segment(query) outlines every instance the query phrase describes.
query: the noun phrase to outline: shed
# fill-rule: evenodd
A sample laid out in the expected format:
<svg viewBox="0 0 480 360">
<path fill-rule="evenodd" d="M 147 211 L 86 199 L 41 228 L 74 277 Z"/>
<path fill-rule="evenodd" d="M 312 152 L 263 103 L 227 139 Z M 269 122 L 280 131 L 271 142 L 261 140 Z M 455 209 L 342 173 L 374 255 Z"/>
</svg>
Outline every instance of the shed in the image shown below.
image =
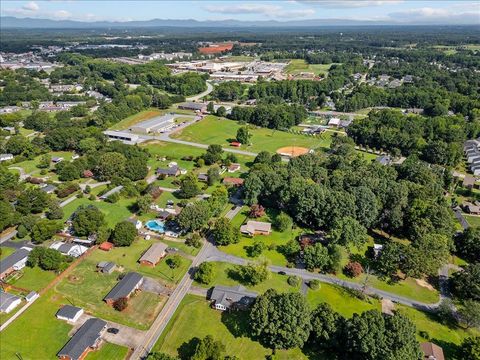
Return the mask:
<svg viewBox="0 0 480 360">
<path fill-rule="evenodd" d="M 116 264 L 112 262 L 109 262 L 103 261 L 97 264 L 97 269 L 101 272 L 105 274 L 110 274 L 114 272 L 116 268 Z"/>
<path fill-rule="evenodd" d="M 470 189 L 472 189 L 474 187 L 476 179 L 472 176 L 467 174 L 464 179 L 463 182 L 463 187 Z"/>
<path fill-rule="evenodd" d="M 103 250 L 104 251 L 110 251 L 114 246 L 114 244 L 110 242 L 102 242 L 104 243 L 100 244 L 99 249 Z"/>
<path fill-rule="evenodd" d="M 58 319 L 74 323 L 77 321 L 84 312 L 85 311 L 81 308 L 69 305 L 64 305 L 57 311 L 56 316 Z"/>
</svg>

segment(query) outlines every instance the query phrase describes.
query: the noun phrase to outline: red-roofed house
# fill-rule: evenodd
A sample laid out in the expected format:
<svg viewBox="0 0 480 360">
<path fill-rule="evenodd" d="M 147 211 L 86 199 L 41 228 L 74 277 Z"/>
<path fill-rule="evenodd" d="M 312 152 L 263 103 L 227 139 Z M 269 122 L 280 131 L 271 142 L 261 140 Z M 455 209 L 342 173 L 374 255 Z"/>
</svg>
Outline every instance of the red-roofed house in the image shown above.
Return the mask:
<svg viewBox="0 0 480 360">
<path fill-rule="evenodd" d="M 114 244 L 109 242 L 103 242 L 99 247 L 99 249 L 106 251 L 110 251 L 114 246 Z"/>
</svg>

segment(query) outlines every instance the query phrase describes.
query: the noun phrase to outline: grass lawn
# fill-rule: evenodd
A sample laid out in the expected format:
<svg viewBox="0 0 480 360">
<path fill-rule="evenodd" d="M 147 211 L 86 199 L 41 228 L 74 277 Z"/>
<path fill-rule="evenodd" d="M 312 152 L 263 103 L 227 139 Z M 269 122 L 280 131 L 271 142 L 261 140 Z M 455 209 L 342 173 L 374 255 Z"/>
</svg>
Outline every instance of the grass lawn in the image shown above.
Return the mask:
<svg viewBox="0 0 480 360">
<path fill-rule="evenodd" d="M 172 282 L 176 283 L 181 279 L 187 270 L 190 264 L 190 260 L 182 257 L 182 262 L 180 267 L 172 271 L 168 266 L 165 261 L 170 255 L 160 261 L 155 268 L 141 265 L 137 262 L 143 254 L 155 241 L 138 238 L 130 247 L 117 247 L 107 252 L 97 249 L 90 255 L 86 261 L 90 262 L 93 266 L 101 261 L 111 261 L 121 266 L 130 271 L 135 271 L 147 276 L 164 280 L 160 282 L 167 284 Z"/>
<path fill-rule="evenodd" d="M 43 270 L 38 267 L 31 268 L 27 266 L 21 270 L 17 273 L 19 277 L 9 283 L 13 285 L 27 290 L 31 290 L 38 291 L 44 288 L 56 277 L 55 273 L 51 271 L 47 271 Z"/>
<path fill-rule="evenodd" d="M 316 75 L 324 74 L 328 74 L 328 71 L 333 64 L 308 64 L 305 60 L 301 59 L 292 59 L 285 69 L 288 74 L 296 75 L 302 72 L 312 72 Z"/>
<path fill-rule="evenodd" d="M 86 356 L 85 360 L 102 360 L 111 359 L 120 360 L 125 359 L 129 350 L 127 347 L 123 347 L 115 344 L 104 342 L 100 349 L 96 351 L 91 352 Z"/>
<path fill-rule="evenodd" d="M 39 175 L 41 169 L 38 168 L 37 165 L 40 161 L 42 155 L 40 155 L 31 160 L 28 160 L 10 165 L 10 167 L 22 167 L 27 174 Z M 65 161 L 70 161 L 73 155 L 73 152 L 59 151 L 57 152 L 49 152 L 48 154 L 54 157 L 63 157 Z M 54 180 L 55 174 L 50 172 L 48 175 L 50 180 Z M 52 162 L 50 165 L 50 170 L 54 168 L 54 164 Z"/>
<path fill-rule="evenodd" d="M 115 272 L 111 274 L 102 274 L 95 271 L 97 262 L 89 257 L 76 267 L 73 272 L 56 286 L 55 290 L 67 298 L 75 305 L 83 308 L 94 315 L 104 319 L 109 320 L 140 329 L 148 329 L 158 313 L 166 302 L 166 298 L 149 292 L 142 291 L 129 299 L 129 305 L 127 309 L 121 312 L 115 310 L 104 302 L 103 298 L 113 287 L 118 281 L 119 272 Z"/>
<path fill-rule="evenodd" d="M 248 335 L 248 315 L 244 312 L 223 313 L 212 309 L 207 301 L 200 297 L 192 295 L 187 295 L 182 301 L 162 335 L 155 346 L 153 350 L 164 352 L 176 356 L 179 354 L 179 347 L 181 354 L 188 353 L 193 349 L 195 343 L 190 340 L 196 337 L 201 338 L 211 334 L 216 340 L 221 340 L 226 348 L 225 355 L 234 355 L 241 356 L 242 359 L 265 359 L 266 355 L 271 354 L 271 350 L 265 348 L 257 342 L 250 339 Z M 276 359 L 307 359 L 298 349 L 287 351 L 278 351 Z"/>
<path fill-rule="evenodd" d="M 311 149 L 325 149 L 329 148 L 331 140 L 331 133 L 325 133 L 317 137 L 313 137 L 305 135 L 299 135 L 282 131 L 264 128 L 257 128 L 251 127 L 250 132 L 252 135 L 251 142 L 251 146 L 242 145 L 239 149 L 255 152 L 259 152 L 265 150 L 274 153 L 278 149 L 285 146 L 294 146 L 305 147 Z M 230 140 L 235 139 L 237 131 L 241 126 L 236 121 L 215 117 L 217 116 L 208 116 L 201 120 L 172 135 L 172 137 L 184 140 L 206 144 L 219 144 L 225 147 L 229 147 Z"/>
<path fill-rule="evenodd" d="M 55 359 L 57 353 L 65 344 L 69 339 L 68 334 L 72 327 L 66 323 L 55 318 L 55 314 L 60 307 L 68 302 L 64 297 L 56 294 L 51 290 L 42 296 L 18 318 L 1 333 L 0 359 L 17 359 L 15 354 L 19 353 L 23 359 Z"/>
<path fill-rule="evenodd" d="M 14 252 L 15 252 L 15 249 L 8 247 L 0 247 L 0 259 L 3 259 L 7 257 Z"/>
<path fill-rule="evenodd" d="M 177 248 L 182 251 L 189 255 L 196 256 L 200 250 L 199 248 L 194 248 L 196 247 L 189 246 L 182 242 L 163 240 L 162 241 L 162 242 L 173 248 Z"/>
<path fill-rule="evenodd" d="M 248 257 L 246 249 L 247 246 L 253 245 L 255 240 L 261 240 L 267 247 L 260 256 L 266 258 L 274 265 L 284 266 L 287 264 L 287 260 L 284 255 L 274 249 L 270 250 L 267 248 L 271 245 L 279 246 L 284 245 L 290 240 L 293 239 L 301 233 L 301 229 L 297 228 L 289 231 L 281 232 L 273 230 L 271 234 L 266 236 L 264 235 L 258 235 L 253 238 L 241 235 L 238 243 L 219 247 L 224 252 L 252 260 L 257 260 L 254 258 Z M 244 222 L 248 221 L 248 216 L 249 208 L 245 205 L 240 212 L 232 219 L 232 223 L 235 227 L 239 228 Z M 272 212 L 270 216 L 266 215 L 265 217 L 254 220 L 272 222 L 276 214 Z"/>
<path fill-rule="evenodd" d="M 480 216 L 475 216 L 464 214 L 463 214 L 469 225 L 473 227 L 479 227 L 480 225 Z"/>
<path fill-rule="evenodd" d="M 120 198 L 120 200 L 115 203 L 110 203 L 103 201 L 92 201 L 85 197 L 77 199 L 68 204 L 63 208 L 64 214 L 63 221 L 65 221 L 76 211 L 79 206 L 84 205 L 94 205 L 105 214 L 105 219 L 108 226 L 112 228 L 119 222 L 127 219 L 133 214 L 130 208 L 134 204 L 136 200 L 132 198 L 131 199 L 125 198 Z"/>
</svg>

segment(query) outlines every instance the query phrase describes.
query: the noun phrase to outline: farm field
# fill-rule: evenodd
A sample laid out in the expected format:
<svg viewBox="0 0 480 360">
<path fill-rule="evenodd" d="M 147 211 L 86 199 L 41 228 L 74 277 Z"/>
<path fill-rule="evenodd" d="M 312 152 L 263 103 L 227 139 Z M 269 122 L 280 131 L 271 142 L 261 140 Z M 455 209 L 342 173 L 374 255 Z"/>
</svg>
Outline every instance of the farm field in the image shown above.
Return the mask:
<svg viewBox="0 0 480 360">
<path fill-rule="evenodd" d="M 328 71 L 333 64 L 308 64 L 305 60 L 301 59 L 292 59 L 285 69 L 286 73 L 294 75 L 298 74 L 302 72 L 312 72 L 316 75 L 323 75 L 328 74 Z"/>
<path fill-rule="evenodd" d="M 264 128 L 252 128 L 249 130 L 252 135 L 250 146 L 242 145 L 239 149 L 255 152 L 259 152 L 265 150 L 275 154 L 277 149 L 287 146 L 294 146 L 305 147 L 311 149 L 325 150 L 330 146 L 331 138 L 331 133 L 325 133 L 318 137 L 314 137 L 305 135 L 299 135 L 282 131 Z M 203 120 L 199 121 L 176 133 L 172 134 L 172 137 L 184 140 L 206 144 L 218 144 L 228 148 L 231 140 L 235 139 L 237 131 L 241 126 L 236 121 L 220 118 L 213 116 L 207 116 Z"/>
</svg>

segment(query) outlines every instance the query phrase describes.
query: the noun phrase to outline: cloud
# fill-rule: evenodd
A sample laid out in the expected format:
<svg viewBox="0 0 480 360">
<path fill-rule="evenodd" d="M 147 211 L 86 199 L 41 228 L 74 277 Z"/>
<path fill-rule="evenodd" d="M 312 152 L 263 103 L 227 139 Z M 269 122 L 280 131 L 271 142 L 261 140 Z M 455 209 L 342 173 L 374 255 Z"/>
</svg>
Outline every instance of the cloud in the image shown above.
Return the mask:
<svg viewBox="0 0 480 360">
<path fill-rule="evenodd" d="M 67 19 L 72 17 L 72 14 L 69 12 L 65 10 L 57 10 L 59 11 L 55 11 L 53 15 L 54 15 L 54 18 L 59 19 Z"/>
<path fill-rule="evenodd" d="M 435 8 L 427 7 L 412 9 L 390 13 L 388 14 L 389 18 L 395 21 L 403 23 L 432 24 L 480 24 L 480 15 L 478 12 L 472 11 L 478 3 L 472 3 L 473 7 L 468 10 L 464 10 L 464 8 L 452 9 L 454 8 Z"/>
<path fill-rule="evenodd" d="M 276 5 L 265 4 L 243 3 L 244 4 L 231 5 L 225 6 L 209 5 L 202 7 L 207 11 L 211 13 L 235 15 L 246 14 L 255 14 L 262 15 L 273 18 L 299 18 L 311 16 L 315 14 L 315 9 L 308 9 L 288 10 Z"/>
<path fill-rule="evenodd" d="M 340 8 L 353 8 L 372 7 L 388 5 L 394 5 L 399 4 L 404 2 L 404 0 L 366 0 L 362 1 L 344 0 L 298 0 L 298 2 L 306 3 L 322 7 L 335 9 Z"/>
<path fill-rule="evenodd" d="M 31 1 L 21 7 L 21 9 L 30 12 L 35 12 L 39 10 L 40 8 L 38 4 L 36 2 L 32 1 Z"/>
</svg>

